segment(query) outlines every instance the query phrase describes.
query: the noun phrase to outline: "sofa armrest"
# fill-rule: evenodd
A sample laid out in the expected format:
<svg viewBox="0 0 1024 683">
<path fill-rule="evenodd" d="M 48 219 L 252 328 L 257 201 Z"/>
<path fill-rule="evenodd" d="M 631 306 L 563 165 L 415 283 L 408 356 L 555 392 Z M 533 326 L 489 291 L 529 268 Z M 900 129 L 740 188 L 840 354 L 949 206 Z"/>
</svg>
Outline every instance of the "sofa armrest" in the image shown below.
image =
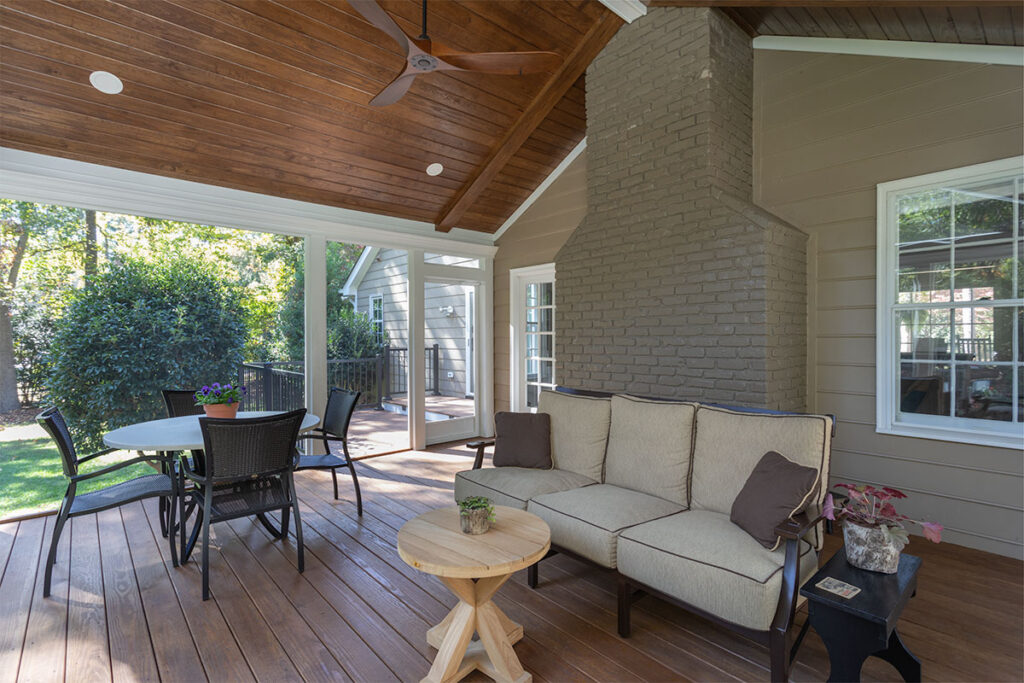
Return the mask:
<svg viewBox="0 0 1024 683">
<path fill-rule="evenodd" d="M 791 540 L 799 540 L 817 525 L 817 524 L 825 519 L 823 515 L 818 516 L 812 520 L 804 513 L 800 513 L 778 525 L 773 532 L 782 539 Z"/>
<path fill-rule="evenodd" d="M 470 442 L 466 444 L 467 448 L 476 449 L 476 455 L 473 466 L 473 470 L 482 468 L 485 447 L 493 446 L 495 442 L 492 438 L 488 440 L 483 440 Z"/>
</svg>

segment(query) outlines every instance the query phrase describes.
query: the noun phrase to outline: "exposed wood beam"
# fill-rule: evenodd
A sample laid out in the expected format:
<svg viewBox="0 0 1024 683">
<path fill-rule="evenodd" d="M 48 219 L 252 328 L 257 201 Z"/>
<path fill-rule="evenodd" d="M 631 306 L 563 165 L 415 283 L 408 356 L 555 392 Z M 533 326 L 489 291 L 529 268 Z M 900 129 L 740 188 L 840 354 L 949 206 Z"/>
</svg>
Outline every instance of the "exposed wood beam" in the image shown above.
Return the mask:
<svg viewBox="0 0 1024 683">
<path fill-rule="evenodd" d="M 582 74 L 624 22 L 618 15 L 608 12 L 592 26 L 576 47 L 493 149 L 488 157 L 473 173 L 440 212 L 436 222 L 437 231 L 448 232 L 453 228 L 486 188 Z"/>
<path fill-rule="evenodd" d="M 982 6 L 1011 6 L 1015 4 L 1006 0 L 649 0 L 648 7 L 727 7 L 736 8 L 759 7 L 915 7 Z"/>
</svg>

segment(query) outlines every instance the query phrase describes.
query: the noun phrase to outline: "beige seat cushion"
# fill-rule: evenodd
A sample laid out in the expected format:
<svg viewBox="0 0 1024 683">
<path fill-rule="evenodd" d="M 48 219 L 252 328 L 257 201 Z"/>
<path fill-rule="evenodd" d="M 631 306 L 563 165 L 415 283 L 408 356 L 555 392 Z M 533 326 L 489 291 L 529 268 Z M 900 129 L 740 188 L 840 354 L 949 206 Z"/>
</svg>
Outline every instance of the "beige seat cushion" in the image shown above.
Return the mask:
<svg viewBox="0 0 1024 683">
<path fill-rule="evenodd" d="M 814 496 L 805 509 L 812 519 L 818 515 L 827 490 L 821 483 L 828 481 L 832 418 L 820 415 L 788 415 L 745 413 L 701 405 L 697 408 L 689 507 L 723 513 L 729 515 L 734 501 L 757 464 L 768 451 L 775 451 L 794 463 L 816 469 L 819 474 Z M 816 528 L 810 539 L 819 550 L 824 536 Z"/>
<path fill-rule="evenodd" d="M 539 398 L 537 411 L 551 415 L 551 454 L 554 467 L 577 473 L 597 481 L 601 481 L 609 430 L 611 408 L 610 399 L 581 396 L 551 391 L 543 391 Z"/>
<path fill-rule="evenodd" d="M 684 506 L 688 506 L 687 479 L 689 475 L 693 427 L 696 404 L 648 400 L 617 394 L 611 398 L 611 425 L 606 456 L 604 482 L 657 496 Z"/>
<path fill-rule="evenodd" d="M 632 490 L 604 484 L 599 484 L 563 492 L 539 496 L 531 500 L 527 509 L 545 520 L 550 526 L 552 543 L 609 568 L 615 568 L 618 534 L 629 527 L 680 512 L 685 508 L 679 504 Z"/>
<path fill-rule="evenodd" d="M 785 552 L 784 546 L 772 551 L 765 548 L 743 530 L 730 522 L 728 515 L 710 511 L 692 510 L 627 529 L 620 536 L 618 547 L 618 570 L 628 577 L 734 624 L 761 631 L 769 628 L 775 613 L 782 584 L 782 570 Z M 808 543 L 801 541 L 800 582 L 805 582 L 817 569 L 817 555 Z"/>
<path fill-rule="evenodd" d="M 472 496 L 486 496 L 494 504 L 507 506 L 525 510 L 530 499 L 538 495 L 552 493 L 595 484 L 594 480 L 575 473 L 556 469 L 545 469 L 510 467 L 498 467 L 457 472 L 455 480 L 455 501 Z"/>
</svg>

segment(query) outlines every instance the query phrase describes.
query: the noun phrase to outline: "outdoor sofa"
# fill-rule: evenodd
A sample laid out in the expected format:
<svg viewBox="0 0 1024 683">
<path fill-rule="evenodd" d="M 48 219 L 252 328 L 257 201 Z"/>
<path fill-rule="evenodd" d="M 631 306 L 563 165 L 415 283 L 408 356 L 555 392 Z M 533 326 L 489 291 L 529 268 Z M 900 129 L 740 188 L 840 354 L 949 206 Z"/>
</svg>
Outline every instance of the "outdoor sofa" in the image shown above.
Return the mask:
<svg viewBox="0 0 1024 683">
<path fill-rule="evenodd" d="M 494 503 L 525 509 L 544 519 L 551 528 L 553 550 L 617 571 L 618 580 L 618 630 L 622 637 L 629 637 L 631 602 L 649 593 L 722 624 L 769 646 L 772 680 L 787 680 L 794 640 L 791 630 L 799 586 L 815 573 L 824 536 L 820 512 L 826 491 L 834 420 L 831 416 L 798 414 L 689 402 L 659 400 L 561 389 L 540 394 L 538 412 L 550 415 L 551 468 L 482 467 L 484 448 L 494 441 L 473 442 L 477 455 L 473 469 L 456 473 L 454 497 L 486 496 Z M 776 451 L 792 462 L 816 469 L 816 481 L 803 510 L 773 528 L 779 546 L 770 550 L 730 520 L 730 508 L 757 464 L 768 451 Z M 538 564 L 528 574 L 529 586 L 537 588 Z"/>
</svg>

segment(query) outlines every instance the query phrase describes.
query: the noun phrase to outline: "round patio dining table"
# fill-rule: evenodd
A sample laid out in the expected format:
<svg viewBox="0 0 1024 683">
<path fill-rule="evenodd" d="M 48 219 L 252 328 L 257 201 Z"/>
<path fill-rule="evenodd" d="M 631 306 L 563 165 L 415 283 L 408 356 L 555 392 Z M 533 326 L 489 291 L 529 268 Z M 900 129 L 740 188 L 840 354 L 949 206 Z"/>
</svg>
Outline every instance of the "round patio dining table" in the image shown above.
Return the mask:
<svg viewBox="0 0 1024 683">
<path fill-rule="evenodd" d="M 203 450 L 204 446 L 198 415 L 159 419 L 125 426 L 108 432 L 103 439 L 107 447 L 126 450 L 167 452 L 176 451 Z M 252 418 L 279 414 L 285 411 L 242 411 L 237 414 L 237 418 Z M 319 423 L 319 417 L 308 412 L 301 423 L 300 432 L 308 431 Z"/>
</svg>

